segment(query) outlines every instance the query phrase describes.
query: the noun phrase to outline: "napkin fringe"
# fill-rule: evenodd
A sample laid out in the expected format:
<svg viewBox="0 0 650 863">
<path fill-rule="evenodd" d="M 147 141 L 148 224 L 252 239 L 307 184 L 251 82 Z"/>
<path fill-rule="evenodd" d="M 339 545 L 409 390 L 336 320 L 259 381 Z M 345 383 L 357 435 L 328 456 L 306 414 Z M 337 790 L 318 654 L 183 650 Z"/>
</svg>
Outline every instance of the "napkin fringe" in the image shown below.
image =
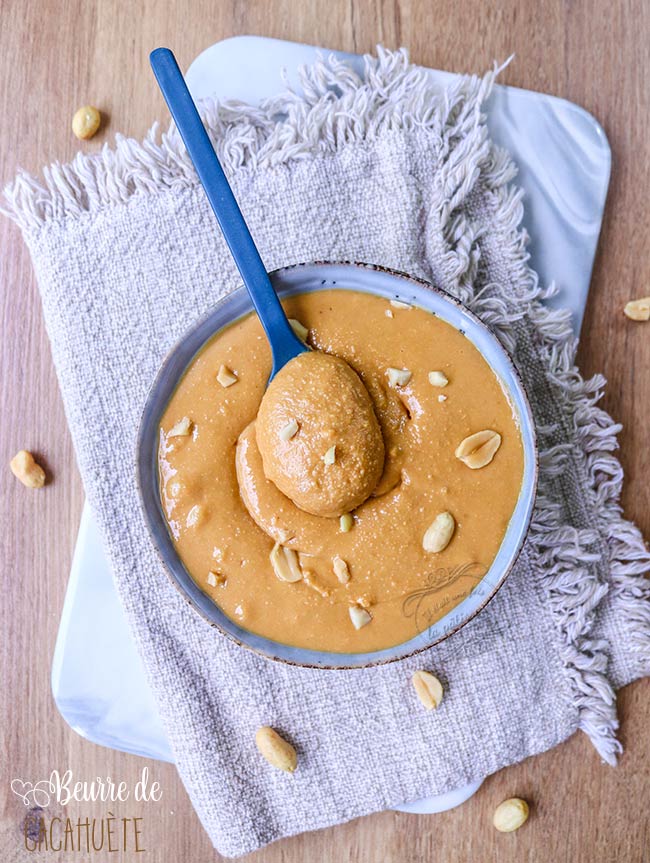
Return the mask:
<svg viewBox="0 0 650 863">
<path fill-rule="evenodd" d="M 239 103 L 203 103 L 204 120 L 227 174 L 261 168 L 284 170 L 290 161 L 336 152 L 348 144 L 364 144 L 387 130 L 424 128 L 439 139 L 438 208 L 430 216 L 442 230 L 447 247 L 439 272 L 456 292 L 496 333 L 513 354 L 525 319 L 530 317 L 541 337 L 550 362 L 549 383 L 565 404 L 563 437 L 575 443 L 550 444 L 540 451 L 539 495 L 530 537 L 540 556 L 540 581 L 552 609 L 571 686 L 569 697 L 579 716 L 579 727 L 586 732 L 605 761 L 613 765 L 620 750 L 614 691 L 607 678 L 608 642 L 591 637 L 597 608 L 609 590 L 598 571 L 605 562 L 612 572 L 612 589 L 625 613 L 622 627 L 639 664 L 650 656 L 650 584 L 641 575 L 650 570 L 650 556 L 638 529 L 622 517 L 619 501 L 623 470 L 613 453 L 619 428 L 597 405 L 605 381 L 599 376 L 584 382 L 574 364 L 576 342 L 568 312 L 551 309 L 540 304 L 554 289 L 542 289 L 528 263 L 526 232 L 522 228 L 522 191 L 509 185 L 517 171 L 508 153 L 490 144 L 481 109 L 500 70 L 496 68 L 482 78 L 464 77 L 442 90 L 432 85 L 425 71 L 409 65 L 407 51 L 389 52 L 379 47 L 377 58 L 365 57 L 363 76 L 332 56 L 302 70 L 300 92 L 290 90 L 256 108 Z M 117 134 L 113 150 L 106 144 L 97 155 L 78 154 L 70 164 L 53 163 L 39 179 L 22 172 L 5 190 L 5 211 L 27 234 L 69 218 L 78 219 L 117 204 L 127 205 L 134 197 L 197 186 L 195 172 L 174 126 L 160 135 L 157 123 L 141 143 Z M 473 190 L 479 176 L 495 196 L 495 214 L 503 230 L 503 248 L 523 288 L 514 303 L 493 295 L 490 284 L 475 294 L 472 286 L 479 263 L 480 230 L 456 210 Z M 569 469 L 579 470 L 589 483 L 601 515 L 600 525 L 571 526 L 553 494 L 554 483 Z M 540 440 L 552 439 L 557 428 L 539 426 Z"/>
<path fill-rule="evenodd" d="M 519 271 L 514 281 L 523 286 L 514 302 L 492 295 L 490 284 L 473 296 L 471 285 L 477 263 L 465 249 L 466 271 L 457 274 L 456 293 L 493 329 L 509 351 L 515 355 L 522 320 L 530 320 L 542 340 L 549 364 L 548 380 L 562 404 L 563 428 L 559 439 L 574 441 L 543 447 L 542 443 L 559 431 L 559 425 L 544 426 L 536 419 L 540 442 L 538 498 L 529 537 L 540 555 L 540 578 L 561 637 L 561 655 L 571 683 L 570 698 L 578 713 L 578 726 L 587 734 L 604 761 L 613 766 L 623 748 L 617 738 L 616 694 L 607 676 L 610 643 L 591 637 L 599 605 L 610 591 L 614 594 L 622 611 L 621 630 L 637 665 L 637 675 L 647 674 L 650 660 L 650 582 L 643 574 L 650 572 L 650 552 L 638 528 L 622 516 L 620 499 L 624 470 L 613 453 L 618 447 L 617 436 L 622 427 L 598 406 L 606 380 L 600 375 L 584 381 L 574 362 L 577 345 L 569 310 L 549 308 L 541 303 L 556 293 L 555 287 L 541 288 L 536 274 L 528 267 L 527 234 L 521 227 L 523 214 L 522 191 L 508 185 L 516 170 L 509 153 L 494 148 L 480 178 L 496 196 L 495 208 L 506 235 L 501 249 Z M 600 515 L 600 524 L 577 527 L 568 523 L 552 486 L 570 469 L 579 470 L 582 485 L 593 497 L 594 508 Z M 463 242 L 456 236 L 456 246 L 466 247 L 475 241 L 470 232 Z M 611 574 L 609 586 L 600 573 L 604 565 Z"/>
<path fill-rule="evenodd" d="M 618 600 L 622 631 L 639 675 L 647 673 L 650 656 L 650 582 L 643 574 L 650 572 L 650 553 L 638 528 L 622 516 L 620 498 L 624 470 L 613 453 L 618 447 L 617 436 L 622 427 L 597 405 L 603 394 L 605 380 L 600 374 L 584 381 L 574 363 L 577 341 L 570 327 L 570 316 L 534 303 L 530 316 L 544 336 L 550 366 L 549 379 L 563 404 L 562 415 L 574 444 L 551 446 L 543 455 L 545 479 L 550 484 L 567 470 L 578 470 L 581 486 L 592 499 L 593 509 L 599 516 L 598 524 L 581 526 L 540 524 L 533 534 L 538 539 L 543 563 L 549 566 L 548 576 L 551 586 L 551 600 L 565 646 L 563 657 L 573 682 L 580 718 L 579 725 L 588 735 L 605 761 L 614 765 L 622 748 L 617 736 L 616 696 L 607 676 L 609 642 L 591 637 L 598 606 L 608 593 Z M 556 523 L 563 520 L 563 514 L 551 507 Z M 540 510 L 553 499 L 542 494 Z M 607 583 L 602 575 L 603 567 L 611 574 Z"/>
<path fill-rule="evenodd" d="M 387 130 L 425 128 L 436 133 L 449 152 L 450 184 L 463 175 L 465 191 L 476 178 L 467 169 L 467 143 L 462 138 L 473 131 L 474 138 L 484 145 L 483 156 L 487 153 L 487 133 L 477 109 L 488 95 L 498 68 L 481 78 L 465 76 L 445 89 L 433 86 L 425 70 L 410 65 L 406 49 L 390 52 L 378 46 L 378 57 L 365 56 L 362 76 L 332 55 L 300 70 L 300 91 L 290 89 L 256 107 L 235 101 L 220 103 L 209 99 L 201 101 L 201 114 L 226 174 L 263 167 L 283 169 L 289 161 L 337 152 L 346 145 L 368 142 Z M 196 173 L 173 122 L 161 135 L 159 123 L 154 124 L 142 142 L 116 134 L 113 148 L 108 143 L 96 154 L 78 153 L 70 163 L 55 162 L 44 167 L 40 179 L 21 169 L 13 181 L 5 187 L 3 212 L 28 233 L 37 231 L 47 224 L 96 213 L 104 207 L 128 203 L 135 196 L 197 186 Z"/>
<path fill-rule="evenodd" d="M 577 345 L 569 309 L 552 309 L 542 303 L 557 292 L 553 285 L 543 288 L 528 264 L 528 235 L 523 227 L 523 190 L 510 185 L 517 171 L 509 152 L 488 143 L 480 110 L 494 82 L 494 73 L 486 75 L 478 89 L 476 78 L 469 82 L 463 114 L 463 139 L 454 156 L 438 168 L 445 185 L 441 204 L 429 218 L 435 221 L 434 237 L 441 230 L 448 245 L 445 255 L 431 254 L 432 281 L 446 285 L 488 325 L 515 357 L 526 319 L 532 324 L 549 361 L 548 383 L 563 406 L 563 426 L 545 427 L 536 419 L 540 441 L 540 466 L 537 504 L 529 536 L 539 555 L 539 579 L 552 612 L 560 639 L 561 656 L 570 682 L 569 699 L 578 713 L 578 725 L 589 737 L 604 761 L 613 765 L 623 748 L 617 738 L 618 723 L 615 692 L 607 676 L 610 644 L 606 640 L 591 637 L 599 605 L 611 590 L 623 612 L 621 628 L 636 661 L 638 674 L 647 673 L 650 656 L 650 581 L 642 575 L 650 571 L 650 553 L 638 528 L 622 517 L 619 501 L 624 471 L 613 453 L 618 448 L 617 435 L 622 428 L 597 406 L 606 380 L 599 375 L 585 382 L 574 362 Z M 514 300 L 503 297 L 500 287 L 488 284 L 475 294 L 473 285 L 480 258 L 478 243 L 482 231 L 465 216 L 456 214 L 479 178 L 494 196 L 494 212 L 502 233 L 500 249 L 510 262 L 519 291 Z M 577 470 L 583 488 L 589 489 L 601 518 L 599 525 L 569 525 L 554 485 L 567 470 Z M 557 432 L 562 443 L 543 446 Z M 603 577 L 603 566 L 611 571 L 610 587 Z"/>
</svg>

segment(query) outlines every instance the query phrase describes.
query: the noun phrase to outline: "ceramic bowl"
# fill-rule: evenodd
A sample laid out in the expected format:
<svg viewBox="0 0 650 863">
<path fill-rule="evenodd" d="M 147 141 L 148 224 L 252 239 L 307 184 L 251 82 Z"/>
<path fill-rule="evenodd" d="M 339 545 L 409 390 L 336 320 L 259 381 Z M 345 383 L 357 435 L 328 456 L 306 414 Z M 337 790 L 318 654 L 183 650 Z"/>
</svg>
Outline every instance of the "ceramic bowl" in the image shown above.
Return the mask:
<svg viewBox="0 0 650 863">
<path fill-rule="evenodd" d="M 137 472 L 142 506 L 153 541 L 171 579 L 184 597 L 205 620 L 237 643 L 273 659 L 308 667 L 341 668 L 363 667 L 400 659 L 432 646 L 448 637 L 479 613 L 500 587 L 515 563 L 527 533 L 534 503 L 537 479 L 537 455 L 534 425 L 529 404 L 521 381 L 508 354 L 488 327 L 449 294 L 421 280 L 376 266 L 356 263 L 311 263 L 280 269 L 269 275 L 280 297 L 332 288 L 369 293 L 414 304 L 431 312 L 461 331 L 481 353 L 491 367 L 509 396 L 521 430 L 524 454 L 524 474 L 520 494 L 501 546 L 491 567 L 470 595 L 441 619 L 409 640 L 396 646 L 367 653 L 341 653 L 299 648 L 277 642 L 248 631 L 226 616 L 207 594 L 202 591 L 189 575 L 175 550 L 161 507 L 158 468 L 158 448 L 160 419 L 179 381 L 198 351 L 221 329 L 253 309 L 246 290 L 242 287 L 225 297 L 179 341 L 164 361 L 147 398 L 138 434 Z"/>
</svg>

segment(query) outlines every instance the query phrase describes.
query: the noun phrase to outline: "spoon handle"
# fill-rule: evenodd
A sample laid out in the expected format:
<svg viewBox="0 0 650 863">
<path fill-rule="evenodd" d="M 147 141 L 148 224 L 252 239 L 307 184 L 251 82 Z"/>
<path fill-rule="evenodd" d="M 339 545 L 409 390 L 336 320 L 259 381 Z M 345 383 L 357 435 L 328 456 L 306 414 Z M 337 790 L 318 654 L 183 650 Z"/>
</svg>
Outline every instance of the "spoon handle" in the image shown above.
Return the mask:
<svg viewBox="0 0 650 863">
<path fill-rule="evenodd" d="M 220 163 L 172 51 L 166 48 L 159 48 L 150 53 L 150 62 L 157 81 L 196 170 L 205 192 L 270 342 L 273 355 L 273 375 L 289 360 L 306 349 L 291 328 Z"/>
</svg>

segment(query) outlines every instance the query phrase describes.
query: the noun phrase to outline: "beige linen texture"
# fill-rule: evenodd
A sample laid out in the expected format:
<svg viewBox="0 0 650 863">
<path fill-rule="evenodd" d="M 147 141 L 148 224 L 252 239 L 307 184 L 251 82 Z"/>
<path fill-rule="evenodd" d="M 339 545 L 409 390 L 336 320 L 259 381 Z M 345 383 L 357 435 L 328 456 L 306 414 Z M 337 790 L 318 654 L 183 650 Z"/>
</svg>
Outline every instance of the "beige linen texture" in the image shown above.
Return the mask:
<svg viewBox="0 0 650 863">
<path fill-rule="evenodd" d="M 333 824 L 408 800 L 451 789 L 554 746 L 580 727 L 590 735 L 602 757 L 613 763 L 618 749 L 614 688 L 649 671 L 648 553 L 637 530 L 621 518 L 617 503 L 622 473 L 612 454 L 617 427 L 594 405 L 603 380 L 584 382 L 572 365 L 575 348 L 567 313 L 545 310 L 535 275 L 527 267 L 520 192 L 509 185 L 515 173 L 509 157 L 491 144 L 480 112 L 494 77 L 460 79 L 438 93 L 402 53 L 381 52 L 367 60 L 363 79 L 336 62 L 321 61 L 304 75 L 304 90 L 258 108 L 206 105 L 206 120 L 268 269 L 318 259 L 366 261 L 413 273 L 457 295 L 491 326 L 513 355 L 531 396 L 540 442 L 540 493 L 529 540 L 514 571 L 490 605 L 464 630 L 417 658 L 366 670 L 331 672 L 283 666 L 241 649 L 203 623 L 171 586 L 151 544 L 140 509 L 134 471 L 136 432 L 147 391 L 166 352 L 191 324 L 240 280 L 176 133 L 138 143 L 119 138 L 115 150 L 49 169 L 44 180 L 21 175 L 7 191 L 7 209 L 23 228 L 37 275 L 49 337 L 85 489 L 105 542 L 118 590 L 185 785 L 211 840 L 223 855 L 240 855 L 282 836 Z M 274 770 L 255 751 L 254 732 L 265 723 L 278 729 L 298 749 L 299 767 L 292 777 Z M 414 699 L 409 675 L 422 666 L 436 671 L 447 691 L 439 711 L 425 712 Z"/>
</svg>

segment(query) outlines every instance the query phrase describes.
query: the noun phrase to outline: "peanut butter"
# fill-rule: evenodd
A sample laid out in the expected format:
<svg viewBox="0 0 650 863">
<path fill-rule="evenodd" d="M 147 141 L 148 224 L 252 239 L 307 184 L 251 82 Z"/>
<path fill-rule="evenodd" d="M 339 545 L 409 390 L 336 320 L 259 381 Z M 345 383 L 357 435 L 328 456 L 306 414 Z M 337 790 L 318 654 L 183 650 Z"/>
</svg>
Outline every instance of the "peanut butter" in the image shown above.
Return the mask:
<svg viewBox="0 0 650 863">
<path fill-rule="evenodd" d="M 283 302 L 288 315 L 306 327 L 309 347 L 347 362 L 369 396 L 372 413 L 349 411 L 355 421 L 366 418 L 357 431 L 346 424 L 343 411 L 323 425 L 321 443 L 301 455 L 303 466 L 318 478 L 320 498 L 308 505 L 275 475 L 264 459 L 265 441 L 258 424 L 269 419 L 260 409 L 271 368 L 270 349 L 257 318 L 251 314 L 218 333 L 193 360 L 171 399 L 161 422 L 159 456 L 162 504 L 177 551 L 194 580 L 235 622 L 252 631 L 285 644 L 337 652 L 368 652 L 404 642 L 450 611 L 476 587 L 496 556 L 517 501 L 523 477 L 523 448 L 512 406 L 491 368 L 467 337 L 424 309 L 394 306 L 381 297 L 343 290 L 325 290 L 292 297 Z M 271 450 L 298 443 L 307 415 L 298 404 L 309 392 L 296 393 L 297 402 L 270 416 Z M 237 380 L 225 388 L 216 378 L 223 367 Z M 293 464 L 288 473 L 299 484 L 300 472 Z"/>
</svg>

